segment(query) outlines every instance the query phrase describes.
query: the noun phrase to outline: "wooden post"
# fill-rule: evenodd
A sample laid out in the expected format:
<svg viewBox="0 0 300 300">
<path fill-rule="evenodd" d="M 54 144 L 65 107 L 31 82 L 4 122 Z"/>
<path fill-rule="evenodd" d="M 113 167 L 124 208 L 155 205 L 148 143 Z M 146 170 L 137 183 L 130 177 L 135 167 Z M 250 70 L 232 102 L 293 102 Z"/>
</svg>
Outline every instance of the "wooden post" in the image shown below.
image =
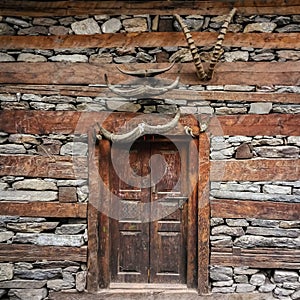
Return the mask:
<svg viewBox="0 0 300 300">
<path fill-rule="evenodd" d="M 199 157 L 198 190 L 198 290 L 201 295 L 209 293 L 209 248 L 210 226 L 210 213 L 209 190 L 209 183 L 210 163 L 209 159 L 210 149 L 210 143 L 209 138 L 206 133 L 201 133 L 199 136 Z"/>
</svg>

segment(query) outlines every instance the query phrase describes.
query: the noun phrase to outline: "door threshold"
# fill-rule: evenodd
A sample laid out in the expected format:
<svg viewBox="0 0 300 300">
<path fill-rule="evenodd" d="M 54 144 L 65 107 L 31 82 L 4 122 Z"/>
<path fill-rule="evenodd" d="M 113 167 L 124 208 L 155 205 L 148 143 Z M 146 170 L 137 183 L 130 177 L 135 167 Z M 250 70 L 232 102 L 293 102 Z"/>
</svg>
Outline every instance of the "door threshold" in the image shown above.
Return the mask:
<svg viewBox="0 0 300 300">
<path fill-rule="evenodd" d="M 149 283 L 151 284 L 145 283 L 110 283 L 109 289 L 112 290 L 117 290 L 115 289 L 122 290 L 162 290 L 183 291 L 187 291 L 192 290 L 188 288 L 186 284 L 175 284 L 155 283 Z"/>
</svg>

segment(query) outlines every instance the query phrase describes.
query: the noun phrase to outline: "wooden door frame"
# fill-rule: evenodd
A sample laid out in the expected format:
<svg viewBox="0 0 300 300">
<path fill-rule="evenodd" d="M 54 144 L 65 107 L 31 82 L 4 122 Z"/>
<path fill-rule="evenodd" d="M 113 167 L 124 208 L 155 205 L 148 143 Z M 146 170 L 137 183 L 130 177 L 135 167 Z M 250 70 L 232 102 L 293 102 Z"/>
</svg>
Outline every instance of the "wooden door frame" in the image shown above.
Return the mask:
<svg viewBox="0 0 300 300">
<path fill-rule="evenodd" d="M 111 146 L 109 141 L 104 139 L 98 142 L 95 136 L 95 126 L 90 129 L 88 133 L 89 147 L 89 192 L 88 215 L 88 253 L 87 276 L 87 291 L 93 293 L 109 287 L 110 281 L 109 232 L 109 217 L 102 212 L 110 201 L 110 196 L 106 189 L 101 187 L 99 183 L 99 173 L 103 182 L 109 190 L 109 172 L 104 172 L 110 168 L 110 156 Z M 198 150 L 198 157 L 189 155 L 190 159 L 189 165 L 190 175 L 192 179 L 197 181 L 197 187 L 190 195 L 191 203 L 196 203 L 195 207 L 188 205 L 188 214 L 195 217 L 188 218 L 187 263 L 189 270 L 187 273 L 187 286 L 190 288 L 197 288 L 200 295 L 209 293 L 209 259 L 210 213 L 209 190 L 209 180 L 210 164 L 209 160 L 210 148 L 210 141 L 208 133 L 200 133 L 199 138 L 194 139 L 189 143 L 196 143 Z M 176 137 L 185 134 L 176 132 Z M 115 116 L 120 119 L 120 112 Z M 190 152 L 191 145 L 187 146 Z M 197 261 L 193 266 L 192 261 Z"/>
</svg>

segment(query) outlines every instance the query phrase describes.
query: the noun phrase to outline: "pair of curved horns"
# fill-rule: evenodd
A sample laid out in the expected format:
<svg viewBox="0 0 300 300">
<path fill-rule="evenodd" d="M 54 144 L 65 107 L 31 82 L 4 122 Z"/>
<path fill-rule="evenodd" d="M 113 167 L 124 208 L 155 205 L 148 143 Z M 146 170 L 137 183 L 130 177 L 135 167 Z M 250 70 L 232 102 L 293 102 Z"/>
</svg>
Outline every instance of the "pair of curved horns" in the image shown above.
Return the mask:
<svg viewBox="0 0 300 300">
<path fill-rule="evenodd" d="M 132 98 L 143 99 L 163 94 L 177 87 L 179 83 L 179 77 L 176 78 L 174 82 L 169 85 L 161 87 L 154 87 L 147 85 L 140 85 L 135 88 L 123 89 L 117 88 L 109 83 L 106 73 L 105 76 L 105 81 L 109 90 L 118 95 L 127 98 Z"/>
<path fill-rule="evenodd" d="M 163 125 L 155 125 L 157 126 L 147 124 L 143 122 L 138 124 L 139 125 L 129 132 L 122 134 L 114 134 L 108 131 L 102 127 L 98 124 L 100 133 L 99 131 L 100 136 L 97 137 L 100 138 L 103 136 L 107 139 L 113 142 L 124 143 L 130 143 L 134 141 L 143 135 L 148 134 L 163 134 L 167 132 L 176 127 L 179 121 L 180 117 L 180 111 L 178 110 L 174 118 L 169 122 Z"/>
<path fill-rule="evenodd" d="M 153 69 L 137 70 L 131 71 L 122 69 L 118 67 L 117 68 L 121 73 L 132 76 L 141 77 L 141 78 L 148 77 L 153 77 L 157 75 L 161 74 L 169 70 L 174 66 L 175 62 L 172 63 L 172 64 L 165 68 L 159 69 Z"/>
</svg>

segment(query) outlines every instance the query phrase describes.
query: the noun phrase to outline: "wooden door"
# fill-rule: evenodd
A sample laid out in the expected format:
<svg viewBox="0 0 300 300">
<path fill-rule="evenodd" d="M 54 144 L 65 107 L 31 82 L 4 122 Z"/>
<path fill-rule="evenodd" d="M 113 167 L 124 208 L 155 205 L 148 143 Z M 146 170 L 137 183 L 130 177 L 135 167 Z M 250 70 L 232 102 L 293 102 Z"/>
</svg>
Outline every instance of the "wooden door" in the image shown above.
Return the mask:
<svg viewBox="0 0 300 300">
<path fill-rule="evenodd" d="M 170 142 L 155 140 L 139 140 L 132 145 L 129 152 L 129 164 L 125 163 L 128 150 L 126 145 L 120 145 L 114 148 L 115 156 L 124 161 L 124 167 L 111 172 L 111 184 L 113 193 L 119 197 L 119 202 L 113 208 L 118 211 L 118 219 L 111 219 L 110 232 L 110 252 L 111 278 L 112 282 L 141 283 L 186 283 L 187 256 L 186 252 L 187 242 L 186 234 L 187 214 L 187 193 L 186 185 L 188 181 L 186 168 L 187 164 L 187 156 L 183 145 L 178 146 Z"/>
</svg>

